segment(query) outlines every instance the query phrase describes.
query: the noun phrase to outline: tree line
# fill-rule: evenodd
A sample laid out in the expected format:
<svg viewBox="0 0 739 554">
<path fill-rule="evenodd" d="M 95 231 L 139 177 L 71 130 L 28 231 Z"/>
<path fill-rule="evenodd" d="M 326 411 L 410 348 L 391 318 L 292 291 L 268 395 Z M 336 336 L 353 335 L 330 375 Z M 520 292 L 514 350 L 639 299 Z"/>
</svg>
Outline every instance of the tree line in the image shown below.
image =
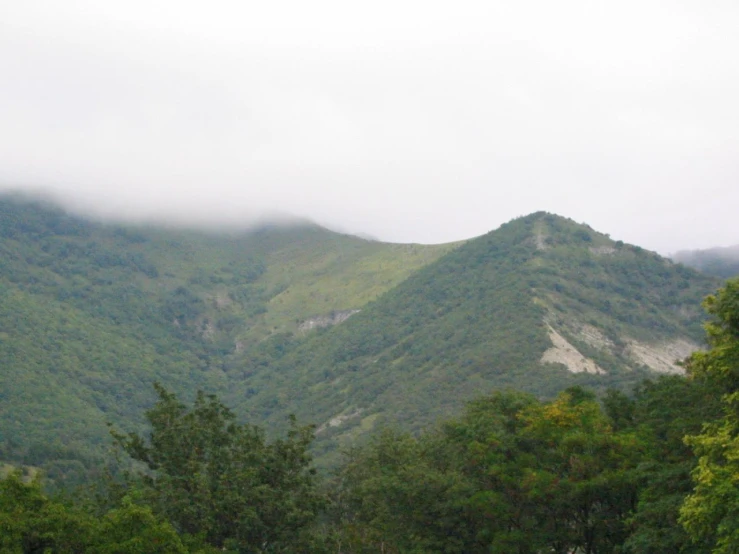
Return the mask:
<svg viewBox="0 0 739 554">
<path fill-rule="evenodd" d="M 319 476 L 308 453 L 314 431 L 293 421 L 285 437 L 269 441 L 260 427 L 237 422 L 233 412 L 216 397 L 200 393 L 190 407 L 157 384 L 158 401 L 146 414 L 151 430 L 145 434 L 112 432 L 127 470 L 76 496 L 55 496 L 44 491 L 40 478 L 30 479 L 14 471 L 0 481 L 0 552 L 178 553 L 182 552 L 483 553 L 739 553 L 739 278 L 705 299 L 704 306 L 711 318 L 706 327 L 710 350 L 695 353 L 686 361 L 687 377 L 667 376 L 641 383 L 630 396 L 613 390 L 600 397 L 581 387 L 569 388 L 548 402 L 520 392 L 497 392 L 469 403 L 462 415 L 418 436 L 388 429 L 378 432 L 364 445 L 347 452 L 344 463 L 330 476 Z"/>
</svg>

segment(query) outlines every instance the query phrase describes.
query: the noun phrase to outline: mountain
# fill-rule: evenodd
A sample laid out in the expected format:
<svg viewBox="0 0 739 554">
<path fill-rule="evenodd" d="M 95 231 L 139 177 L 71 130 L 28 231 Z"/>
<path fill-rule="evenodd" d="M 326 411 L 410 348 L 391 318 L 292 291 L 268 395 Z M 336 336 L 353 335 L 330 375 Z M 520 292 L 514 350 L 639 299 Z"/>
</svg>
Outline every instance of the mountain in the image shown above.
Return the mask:
<svg viewBox="0 0 739 554">
<path fill-rule="evenodd" d="M 703 344 L 701 298 L 716 289 L 721 282 L 635 246 L 626 245 L 569 220 L 543 212 L 512 221 L 487 235 L 471 240 L 418 271 L 344 323 L 305 339 L 285 339 L 278 347 L 268 342 L 253 350 L 236 369 L 235 380 L 249 385 L 247 393 L 237 388 L 228 400 L 256 419 L 279 425 L 288 412 L 296 412 L 300 419 L 319 423 L 319 451 L 326 455 L 376 427 L 387 424 L 419 429 L 458 411 L 465 401 L 498 388 L 516 388 L 549 397 L 568 385 L 583 384 L 599 389 L 610 386 L 627 387 L 655 372 L 681 372 L 675 362 Z"/>
<path fill-rule="evenodd" d="M 719 247 L 701 250 L 686 250 L 680 251 L 672 255 L 672 259 L 678 262 L 696 269 L 705 273 L 723 278 L 730 278 L 739 275 L 739 244 L 727 247 Z"/>
<path fill-rule="evenodd" d="M 416 270 L 457 246 L 392 245 L 335 233 L 315 225 L 265 226 L 250 231 L 223 233 L 167 228 L 108 225 L 69 215 L 53 205 L 3 196 L 0 200 L 0 368 L 0 459 L 23 459 L 28 463 L 97 450 L 108 443 L 107 420 L 129 429 L 140 428 L 144 410 L 154 399 L 151 383 L 156 380 L 187 397 L 199 388 L 212 392 L 228 390 L 232 383 L 223 369 L 230 358 L 273 335 L 306 333 L 302 329 L 338 322 L 403 280 Z"/>
<path fill-rule="evenodd" d="M 626 388 L 655 371 L 680 371 L 674 362 L 702 344 L 700 299 L 720 286 L 720 281 L 635 246 L 626 245 L 572 221 L 543 212 L 519 218 L 486 235 L 458 244 L 432 246 L 387 244 L 335 233 L 314 225 L 272 226 L 226 233 L 147 226 L 108 225 L 75 217 L 47 204 L 0 197 L 0 429 L 0 460 L 42 465 L 51 474 L 83 473 L 108 441 L 106 421 L 128 431 L 141 431 L 144 411 L 153 401 L 153 380 L 187 399 L 198 389 L 221 396 L 242 417 L 275 431 L 283 429 L 289 413 L 318 426 L 317 454 L 329 465 L 338 449 L 385 423 L 416 430 L 458 411 L 469 398 L 501 388 L 518 388 L 549 398 L 571 384 Z"/>
</svg>

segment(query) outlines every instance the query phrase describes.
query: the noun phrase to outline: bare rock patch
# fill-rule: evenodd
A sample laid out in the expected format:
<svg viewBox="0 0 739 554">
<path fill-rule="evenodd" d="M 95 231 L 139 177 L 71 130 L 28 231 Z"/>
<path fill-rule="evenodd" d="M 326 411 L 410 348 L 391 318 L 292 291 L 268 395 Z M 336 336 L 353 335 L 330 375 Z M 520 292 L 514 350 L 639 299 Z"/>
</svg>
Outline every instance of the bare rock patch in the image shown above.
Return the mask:
<svg viewBox="0 0 739 554">
<path fill-rule="evenodd" d="M 541 363 L 555 363 L 563 365 L 572 373 L 606 374 L 606 371 L 600 367 L 594 362 L 583 355 L 579 351 L 551 326 L 549 326 L 549 337 L 553 346 L 545 351 L 540 360 Z"/>
<path fill-rule="evenodd" d="M 632 339 L 627 342 L 627 355 L 633 360 L 648 367 L 654 371 L 661 373 L 683 374 L 685 369 L 676 363 L 683 359 L 701 348 L 696 344 L 684 339 L 679 339 L 672 341 L 655 344 L 646 344 Z"/>
</svg>

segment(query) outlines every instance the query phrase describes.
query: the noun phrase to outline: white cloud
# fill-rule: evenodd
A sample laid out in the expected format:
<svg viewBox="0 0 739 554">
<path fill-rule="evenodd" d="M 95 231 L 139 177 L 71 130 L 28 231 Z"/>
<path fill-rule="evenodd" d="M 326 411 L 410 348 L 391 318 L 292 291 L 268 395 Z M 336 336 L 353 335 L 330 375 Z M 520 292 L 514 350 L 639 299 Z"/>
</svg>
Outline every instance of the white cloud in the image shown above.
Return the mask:
<svg viewBox="0 0 739 554">
<path fill-rule="evenodd" d="M 238 221 L 275 210 L 309 217 L 329 225 L 399 241 L 446 241 L 484 233 L 510 218 L 541 209 L 562 213 L 623 239 L 663 251 L 739 241 L 739 222 L 732 207 L 739 203 L 739 104 L 739 68 L 732 59 L 739 48 L 739 7 L 732 2 L 525 2 L 374 2 L 359 6 L 344 2 L 197 3 L 193 2 L 38 2 L 9 3 L 0 15 L 0 179 L 7 186 L 42 186 L 99 213 L 128 217 Z"/>
</svg>

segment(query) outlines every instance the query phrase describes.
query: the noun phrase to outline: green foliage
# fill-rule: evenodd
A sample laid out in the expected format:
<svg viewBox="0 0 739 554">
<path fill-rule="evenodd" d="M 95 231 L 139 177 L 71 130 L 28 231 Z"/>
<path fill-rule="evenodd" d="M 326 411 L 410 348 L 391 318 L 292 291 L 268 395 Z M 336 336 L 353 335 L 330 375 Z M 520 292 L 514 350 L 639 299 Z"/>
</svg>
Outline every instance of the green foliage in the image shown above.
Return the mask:
<svg viewBox="0 0 739 554">
<path fill-rule="evenodd" d="M 303 420 L 325 423 L 318 434 L 317 453 L 327 465 L 337 460 L 330 455 L 339 446 L 352 444 L 373 427 L 389 421 L 415 433 L 459 411 L 466 400 L 497 389 L 512 388 L 551 398 L 567 386 L 586 385 L 602 392 L 610 387 L 631 388 L 648 375 L 632 357 L 626 344 L 631 338 L 650 344 L 682 337 L 701 342 L 699 300 L 718 284 L 714 280 L 635 247 L 620 245 L 584 226 L 549 214 L 540 213 L 515 220 L 484 236 L 470 241 L 421 269 L 341 325 L 305 338 L 279 339 L 279 344 L 266 342 L 252 349 L 232 374 L 249 381 L 249 395 L 237 393 L 227 397 L 232 404 L 278 429 L 286 413 L 294 412 Z M 572 374 L 561 366 L 543 365 L 540 357 L 552 345 L 547 335 L 549 323 L 561 330 L 582 353 L 594 359 L 609 373 L 605 375 Z M 611 346 L 601 349 L 576 338 L 585 323 L 600 330 Z"/>
<path fill-rule="evenodd" d="M 349 552 L 471 552 L 465 548 L 474 543 L 474 529 L 463 520 L 463 503 L 475 492 L 461 472 L 450 470 L 443 464 L 444 453 L 439 451 L 435 443 L 417 440 L 408 435 L 387 430 L 375 436 L 365 448 L 352 451 L 341 471 L 341 485 L 334 510 L 340 519 L 339 543 Z"/>
<path fill-rule="evenodd" d="M 415 433 L 459 412 L 466 400 L 497 389 L 516 388 L 548 399 L 571 385 L 586 385 L 600 391 L 613 386 L 628 389 L 646 374 L 628 354 L 628 341 L 660 342 L 682 337 L 698 339 L 701 315 L 691 307 L 717 284 L 714 280 L 635 247 L 617 243 L 585 226 L 543 212 L 524 217 L 461 246 L 390 245 L 341 235 L 307 224 L 226 233 L 100 224 L 71 216 L 52 206 L 0 198 L 0 454 L 2 460 L 39 466 L 60 483 L 74 484 L 94 475 L 105 443 L 107 421 L 142 434 L 147 424 L 141 414 L 153 398 L 148 384 L 155 381 L 186 399 L 198 389 L 218 394 L 243 417 L 265 424 L 269 435 L 285 429 L 288 414 L 319 424 L 315 452 L 324 466 L 337 463 L 339 448 L 356 443 L 371 430 L 391 421 Z M 561 366 L 539 361 L 549 346 L 549 324 L 558 329 L 577 348 L 609 372 L 605 375 L 573 375 Z M 330 329 L 303 331 L 299 325 L 310 317 L 361 308 L 347 321 Z M 600 330 L 609 342 L 608 349 L 588 344 L 577 334 L 585 323 Z"/>
<path fill-rule="evenodd" d="M 136 505 L 129 498 L 125 498 L 122 507 L 112 510 L 103 517 L 99 524 L 96 540 L 92 540 L 92 545 L 87 547 L 86 551 L 95 554 L 137 554 L 144 552 L 155 554 L 186 554 L 187 550 L 171 525 L 156 518 L 149 507 Z"/>
<path fill-rule="evenodd" d="M 242 386 L 238 375 L 225 375 L 223 370 L 241 366 L 242 351 L 270 336 L 295 331 L 300 320 L 333 310 L 358 308 L 454 246 L 431 247 L 390 245 L 337 234 L 306 223 L 292 227 L 267 227 L 250 231 L 213 233 L 175 229 L 105 225 L 72 216 L 49 204 L 0 196 L 0 366 L 0 459 L 41 466 L 58 482 L 71 485 L 93 475 L 107 437 L 105 421 L 114 421 L 128 428 L 143 430 L 143 408 L 151 402 L 150 382 L 158 380 L 171 390 L 191 396 L 197 388 L 223 392 L 239 386 L 245 395 L 251 385 Z"/>
<path fill-rule="evenodd" d="M 629 520 L 630 534 L 624 545 L 625 552 L 653 554 L 668 552 L 705 552 L 706 544 L 694 543 L 678 523 L 680 506 L 692 489 L 690 474 L 697 463 L 693 453 L 683 442 L 683 436 L 700 431 L 703 422 L 712 420 L 720 413 L 719 396 L 715 386 L 704 381 L 676 376 L 663 376 L 657 380 L 644 382 L 637 389 L 632 399 L 618 393 L 609 394 L 604 403 L 616 429 L 633 432 L 637 436 L 642 449 L 640 461 L 633 475 L 639 484 L 638 503 Z"/>
<path fill-rule="evenodd" d="M 682 507 L 681 520 L 691 537 L 708 542 L 713 545 L 712 552 L 725 554 L 739 551 L 739 279 L 728 281 L 723 289 L 706 299 L 704 306 L 713 319 L 706 325 L 711 350 L 695 353 L 689 360 L 688 367 L 691 374 L 715 384 L 723 394 L 722 401 L 724 412 L 723 417 L 716 421 L 705 425 L 701 433 L 690 436 L 686 440 L 699 457 L 697 468 L 693 472 L 695 488 Z"/>
<path fill-rule="evenodd" d="M 115 434 L 117 441 L 134 460 L 145 464 L 147 470 L 140 474 L 146 496 L 158 514 L 172 523 L 180 533 L 201 538 L 210 546 L 252 552 L 288 552 L 303 529 L 315 519 L 324 502 L 316 487 L 315 474 L 307 450 L 312 438 L 312 427 L 297 427 L 293 418 L 287 438 L 268 443 L 259 427 L 236 424 L 233 413 L 214 396 L 199 393 L 191 410 L 178 401 L 175 395 L 156 385 L 159 401 L 146 415 L 152 429 L 148 438 L 132 433 L 127 435 Z"/>
<path fill-rule="evenodd" d="M 736 551 L 736 410 L 730 393 L 720 397 L 729 382 L 721 371 L 715 380 L 713 370 L 728 360 L 711 358 L 711 351 L 691 358 L 691 379 L 672 376 L 642 383 L 632 397 L 611 390 L 600 403 L 594 393 L 575 385 L 548 402 L 521 392 L 497 392 L 468 403 L 462 415 L 416 436 L 386 429 L 373 435 L 366 445 L 350 449 L 344 464 L 322 490 L 308 452 L 313 428 L 297 426 L 293 418 L 287 437 L 269 442 L 260 427 L 238 423 L 233 413 L 216 396 L 199 393 L 190 407 L 160 385 L 155 386 L 158 402 L 146 412 L 149 433 L 112 433 L 117 444 L 132 458 L 131 472 L 125 481 L 107 481 L 108 494 L 54 499 L 44 492 L 37 472 L 6 471 L 0 483 L 0 552 L 183 553 L 247 552 L 456 553 L 687 553 Z M 705 303 L 718 319 L 711 325 L 714 343 L 732 348 L 734 304 L 738 289 L 733 284 Z M 698 462 L 681 437 L 703 431 L 689 440 L 701 457 Z M 676 524 L 681 503 L 686 534 Z M 697 485 L 688 499 L 691 468 Z M 706 425 L 723 412 L 724 420 Z"/>
<path fill-rule="evenodd" d="M 632 474 L 641 450 L 633 435 L 614 432 L 593 396 L 574 388 L 548 403 L 541 403 L 528 396 L 513 393 L 497 394 L 471 404 L 461 419 L 445 424 L 441 431 L 414 439 L 404 434 L 384 433 L 352 455 L 342 472 L 342 530 L 352 552 L 378 551 L 381 547 L 387 552 L 486 552 L 613 552 L 627 536 L 626 518 L 635 503 L 636 485 Z"/>
<path fill-rule="evenodd" d="M 97 554 L 137 554 L 143 552 L 162 554 L 183 554 L 187 551 L 171 525 L 156 518 L 149 508 L 133 504 L 129 499 L 125 499 L 123 505 L 109 512 L 99 519 L 86 510 L 51 499 L 42 492 L 40 481 L 23 482 L 19 473 L 14 473 L 0 480 L 0 553 L 17 554 L 48 552 L 75 554 L 81 552 Z"/>
<path fill-rule="evenodd" d="M 94 524 L 86 515 L 67 509 L 64 505 L 50 501 L 42 492 L 40 481 L 36 480 L 27 483 L 22 480 L 20 473 L 12 473 L 0 481 L 0 551 L 11 553 L 42 552 L 48 549 L 63 553 L 81 552 L 90 541 L 94 533 Z"/>
</svg>

